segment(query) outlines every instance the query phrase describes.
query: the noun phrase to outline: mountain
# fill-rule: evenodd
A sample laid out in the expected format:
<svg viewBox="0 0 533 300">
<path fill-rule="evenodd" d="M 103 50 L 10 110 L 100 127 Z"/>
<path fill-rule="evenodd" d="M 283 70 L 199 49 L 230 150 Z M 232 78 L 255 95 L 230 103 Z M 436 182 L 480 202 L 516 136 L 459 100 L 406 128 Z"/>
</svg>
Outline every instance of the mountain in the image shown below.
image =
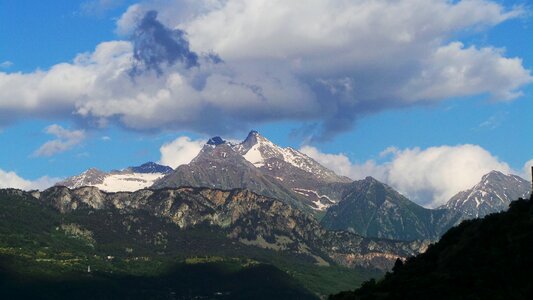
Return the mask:
<svg viewBox="0 0 533 300">
<path fill-rule="evenodd" d="M 247 160 L 256 166 L 262 173 L 277 179 L 290 188 L 296 193 L 304 197 L 310 207 L 316 210 L 324 210 L 331 205 L 339 201 L 343 190 L 352 180 L 346 177 L 338 175 L 320 164 L 308 156 L 290 147 L 283 148 L 276 145 L 261 135 L 256 131 L 251 131 L 245 140 L 241 143 L 232 147 Z"/>
<path fill-rule="evenodd" d="M 506 175 L 498 171 L 492 171 L 482 177 L 481 181 L 470 189 L 460 192 L 451 198 L 442 208 L 458 211 L 464 214 L 465 219 L 482 217 L 489 214 L 502 211 L 507 209 L 512 200 L 522 197 L 527 197 L 531 188 L 531 183 L 516 175 Z"/>
<path fill-rule="evenodd" d="M 243 143 L 233 144 L 225 141 L 219 137 L 211 138 L 190 164 L 179 166 L 175 171 L 156 181 L 152 187 L 157 188 L 188 186 L 205 187 L 212 187 L 224 189 L 244 188 L 266 196 L 277 198 L 296 207 L 309 211 L 322 211 L 339 200 L 342 190 L 351 180 L 345 177 L 339 176 L 304 154 L 291 148 L 282 148 L 276 145 L 255 131 L 251 131 Z"/>
<path fill-rule="evenodd" d="M 80 205 L 76 210 L 61 214 L 54 208 L 26 193 L 16 190 L 0 190 L 0 299 L 256 299 L 318 299 L 314 292 L 305 287 L 298 277 L 269 263 L 262 263 L 258 259 L 265 261 L 264 253 L 246 246 L 234 246 L 234 257 L 204 256 L 209 245 L 213 247 L 210 254 L 227 255 L 232 244 L 223 236 L 205 227 L 180 232 L 174 224 L 142 212 L 128 213 L 124 211 L 100 209 L 96 210 Z M 368 278 L 363 272 L 330 267 L 330 271 L 350 273 L 352 277 Z M 303 270 L 316 274 L 320 267 L 309 266 Z M 239 259 L 239 255 L 255 255 L 256 259 Z M 320 294 L 327 294 L 327 289 Z"/>
<path fill-rule="evenodd" d="M 205 145 L 197 156 L 188 164 L 178 166 L 173 172 L 168 174 L 155 182 L 152 187 L 157 189 L 162 188 L 173 188 L 190 186 L 195 187 L 206 187 L 224 189 L 243 188 L 263 195 L 281 200 L 291 205 L 305 210 L 306 206 L 302 204 L 302 199 L 289 188 L 285 186 L 279 181 L 271 177 L 264 174 L 233 149 L 231 144 L 224 141 L 217 137 L 212 139 Z"/>
<path fill-rule="evenodd" d="M 353 182 L 345 192 L 340 202 L 328 208 L 321 222 L 324 227 L 331 230 L 347 230 L 368 237 L 404 240 L 420 240 L 424 239 L 437 240 L 443 231 L 454 225 L 459 216 L 450 216 L 448 210 L 444 209 L 434 210 L 424 208 L 411 201 L 390 187 L 371 177 L 367 177 L 363 180 Z"/>
<path fill-rule="evenodd" d="M 93 186 L 108 192 L 133 191 L 145 188 L 151 186 L 156 180 L 173 171 L 173 169 L 167 166 L 160 165 L 152 162 L 148 162 L 140 166 L 134 167 L 130 167 L 120 171 L 116 170 L 107 173 L 94 168 L 88 170 L 79 175 L 68 178 L 66 180 L 56 183 L 56 186 L 65 186 L 71 188 L 76 188 L 84 186 Z"/>
<path fill-rule="evenodd" d="M 404 263 L 397 261 L 392 273 L 387 274 L 384 279 L 377 282 L 373 280 L 367 282 L 358 290 L 351 292 L 345 292 L 329 297 L 333 300 L 366 299 L 533 299 L 533 286 L 531 280 L 533 273 L 533 200 L 520 200 L 511 202 L 509 211 L 484 216 L 484 218 L 466 221 L 448 231 L 438 243 L 430 246 L 425 253 L 409 259 Z"/>
<path fill-rule="evenodd" d="M 312 263 L 324 266 L 338 264 L 353 267 L 371 267 L 385 269 L 390 266 L 397 257 L 405 258 L 423 249 L 425 244 L 418 242 L 401 242 L 376 239 L 368 239 L 356 234 L 345 232 L 333 232 L 324 230 L 314 218 L 280 201 L 240 189 L 228 190 L 183 187 L 175 189 L 141 190 L 131 193 L 105 193 L 94 187 L 84 187 L 72 190 L 65 187 L 54 187 L 39 193 L 34 193 L 31 197 L 38 197 L 38 201 L 55 208 L 61 213 L 68 216 L 81 214 L 87 219 L 87 212 L 91 211 L 103 214 L 132 214 L 138 218 L 145 213 L 162 221 L 173 224 L 176 231 L 193 230 L 198 227 L 207 226 L 220 233 L 233 243 L 273 250 L 305 258 Z M 117 226 L 143 226 L 141 222 L 132 220 Z M 200 255 L 201 249 L 193 248 L 180 250 Z M 98 230 L 109 230 L 118 225 L 103 226 L 99 224 Z M 121 219 L 105 221 L 117 222 Z M 151 234 L 146 238 L 153 239 Z"/>
<path fill-rule="evenodd" d="M 243 142 L 233 146 L 233 149 L 258 168 L 262 169 L 266 173 L 272 172 L 270 164 L 277 162 L 283 162 L 297 169 L 308 173 L 318 180 L 325 182 L 351 182 L 350 178 L 339 176 L 333 172 L 306 155 L 290 147 L 284 148 L 274 144 L 256 131 L 251 131 Z M 286 171 L 286 176 L 290 176 L 290 172 Z M 282 173 L 278 175 L 285 175 Z"/>
<path fill-rule="evenodd" d="M 27 192 L 12 189 L 0 190 L 0 295 L 2 294 L 3 274 L 25 274 L 15 278 L 25 278 L 24 282 L 29 282 L 28 278 L 47 278 L 56 283 L 60 277 L 72 280 L 75 286 L 88 279 L 100 282 L 124 278 L 139 282 L 144 278 L 159 278 L 178 264 L 231 263 L 231 270 L 265 264 L 272 265 L 316 294 L 325 295 L 345 289 L 370 276 L 378 276 L 391 267 L 397 257 L 407 258 L 426 248 L 426 243 L 393 241 L 365 238 L 349 232 L 333 232 L 324 230 L 314 218 L 280 201 L 240 189 L 226 190 L 187 187 L 174 189 L 144 190 L 133 192 L 105 193 L 94 187 L 84 187 L 73 190 L 59 186 L 42 191 Z M 174 288 L 163 286 L 166 292 Z"/>
</svg>

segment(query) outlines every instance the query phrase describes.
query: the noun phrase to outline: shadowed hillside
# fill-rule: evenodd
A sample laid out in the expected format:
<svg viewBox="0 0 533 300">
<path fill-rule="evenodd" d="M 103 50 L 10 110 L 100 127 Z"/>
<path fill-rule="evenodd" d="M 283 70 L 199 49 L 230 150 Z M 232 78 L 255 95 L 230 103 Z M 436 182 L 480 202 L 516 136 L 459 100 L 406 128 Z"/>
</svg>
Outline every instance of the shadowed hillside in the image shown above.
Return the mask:
<svg viewBox="0 0 533 300">
<path fill-rule="evenodd" d="M 438 243 L 429 247 L 425 253 L 409 259 L 405 264 L 397 261 L 392 273 L 388 273 L 385 278 L 377 282 L 373 280 L 366 282 L 360 289 L 353 292 L 345 292 L 329 297 L 333 300 L 348 299 L 533 299 L 533 286 L 530 281 L 533 276 L 533 201 L 520 199 L 511 203 L 508 212 L 489 215 L 482 219 L 466 221 L 448 231 Z"/>
</svg>

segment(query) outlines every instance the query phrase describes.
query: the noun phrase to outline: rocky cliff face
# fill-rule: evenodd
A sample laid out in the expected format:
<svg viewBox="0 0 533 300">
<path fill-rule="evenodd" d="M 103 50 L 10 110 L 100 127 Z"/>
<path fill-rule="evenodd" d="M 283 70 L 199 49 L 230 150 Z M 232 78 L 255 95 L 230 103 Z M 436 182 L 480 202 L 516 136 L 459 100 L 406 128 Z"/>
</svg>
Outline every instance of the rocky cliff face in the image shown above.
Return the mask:
<svg viewBox="0 0 533 300">
<path fill-rule="evenodd" d="M 348 266 L 358 266 L 388 269 L 397 257 L 405 258 L 425 249 L 425 244 L 418 242 L 398 242 L 385 240 L 364 238 L 356 234 L 345 232 L 333 232 L 324 230 L 314 218 L 282 202 L 241 189 L 225 190 L 202 188 L 186 188 L 151 190 L 142 190 L 132 193 L 105 193 L 91 186 L 73 190 L 63 187 L 53 187 L 39 194 L 39 201 L 53 206 L 65 215 L 80 210 L 115 211 L 132 214 L 145 213 L 174 224 L 176 229 L 184 231 L 207 225 L 216 228 L 230 239 L 241 244 L 255 246 L 265 249 L 306 256 L 317 264 L 326 265 L 335 263 Z"/>
</svg>

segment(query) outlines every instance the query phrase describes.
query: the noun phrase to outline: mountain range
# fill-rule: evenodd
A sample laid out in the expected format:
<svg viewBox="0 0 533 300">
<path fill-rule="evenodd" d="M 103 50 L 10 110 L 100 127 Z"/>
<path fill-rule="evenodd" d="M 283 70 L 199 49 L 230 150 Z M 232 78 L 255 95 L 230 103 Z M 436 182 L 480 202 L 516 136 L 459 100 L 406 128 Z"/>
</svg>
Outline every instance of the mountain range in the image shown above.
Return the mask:
<svg viewBox="0 0 533 300">
<path fill-rule="evenodd" d="M 250 278 L 250 285 L 262 291 L 276 289 L 259 279 L 270 273 L 276 285 L 288 290 L 281 298 L 311 299 L 353 287 L 355 277 L 360 282 L 390 270 L 396 262 L 424 252 L 446 232 L 463 221 L 504 210 L 518 198 L 529 194 L 529 183 L 519 177 L 494 171 L 484 176 L 477 185 L 452 197 L 447 204 L 436 209 L 423 208 L 391 187 L 371 177 L 355 181 L 336 174 L 308 156 L 294 149 L 279 147 L 253 130 L 241 143 L 228 142 L 219 137 L 211 138 L 192 161 L 174 169 L 151 162 L 138 166 L 107 172 L 91 169 L 42 191 L 0 190 L 0 277 L 15 283 L 25 271 L 35 277 L 39 287 L 48 286 L 38 279 L 54 273 L 78 277 L 86 271 L 91 274 L 78 279 L 92 286 L 104 283 L 107 289 L 117 285 L 113 282 L 147 282 L 137 292 L 164 298 L 187 297 L 222 299 L 231 298 L 237 293 L 250 293 L 222 280 L 229 270 L 253 274 L 255 279 Z M 197 264 L 198 279 L 183 285 L 176 285 L 173 278 L 183 273 L 167 271 L 177 263 L 178 270 L 190 269 L 190 262 Z M 220 287 L 224 292 L 202 287 L 202 282 L 220 281 Z M 193 295 L 185 289 L 200 283 Z M 24 290 L 22 283 L 17 283 L 19 290 L 9 290 L 16 294 Z M 136 278 L 131 275 L 148 276 L 151 280 Z M 155 278 L 161 278 L 166 284 L 160 285 Z"/>
<path fill-rule="evenodd" d="M 184 187 L 172 189 L 142 190 L 131 193 L 105 193 L 94 187 L 84 187 L 72 190 L 64 187 L 54 187 L 41 192 L 32 192 L 32 197 L 53 207 L 63 214 L 76 214 L 78 210 L 87 211 L 93 210 L 116 211 L 121 214 L 147 214 L 176 225 L 176 230 L 186 230 L 205 225 L 216 228 L 228 238 L 245 245 L 285 252 L 306 257 L 315 264 L 320 265 L 339 264 L 352 267 L 358 266 L 385 269 L 397 256 L 406 257 L 418 252 L 423 243 L 416 242 L 399 242 L 365 238 L 359 235 L 345 232 L 336 232 L 324 230 L 314 218 L 278 200 L 256 194 L 247 190 L 238 189 L 228 190 Z"/>
<path fill-rule="evenodd" d="M 205 144 L 199 153 L 190 163 L 179 166 L 174 170 L 168 167 L 150 163 L 137 167 L 131 167 L 121 171 L 114 171 L 107 173 L 92 169 L 57 184 L 71 188 L 77 188 L 83 186 L 94 186 L 106 192 L 135 191 L 142 188 L 151 188 L 206 187 L 225 190 L 244 189 L 279 200 L 316 218 L 327 230 L 341 230 L 356 233 L 366 237 L 402 240 L 437 240 L 448 229 L 466 219 L 479 217 L 506 209 L 511 201 L 527 195 L 529 191 L 529 183 L 520 177 L 493 171 L 485 175 L 478 184 L 466 191 L 460 192 L 449 200 L 447 204 L 435 209 L 427 209 L 411 201 L 389 186 L 371 177 L 354 181 L 346 177 L 338 175 L 308 156 L 292 148 L 282 148 L 255 131 L 251 131 L 241 143 L 228 142 L 219 137 L 213 137 Z"/>
<path fill-rule="evenodd" d="M 396 257 L 407 258 L 426 248 L 429 243 L 418 241 L 406 242 L 367 238 L 349 232 L 324 230 L 313 217 L 281 201 L 241 189 L 227 190 L 185 187 L 150 190 L 146 189 L 133 192 L 106 193 L 95 187 L 83 187 L 72 190 L 58 185 L 43 191 L 0 190 L 0 298 L 5 290 L 1 290 L 4 274 L 11 281 L 30 276 L 38 281 L 38 289 L 48 285 L 41 282 L 45 277 L 57 283 L 58 278 L 80 277 L 85 281 L 110 284 L 109 280 L 115 276 L 131 278 L 139 275 L 151 277 L 169 272 L 174 264 L 224 265 L 229 263 L 232 269 L 263 265 L 269 265 L 276 269 L 276 278 L 281 274 L 287 274 L 300 285 L 304 285 L 308 291 L 323 295 L 344 289 L 352 285 L 354 278 L 366 278 L 379 275 L 391 267 Z M 262 276 L 275 276 L 261 271 L 251 283 L 265 288 Z M 190 291 L 186 289 L 179 293 L 179 297 L 189 297 Z M 215 280 L 210 274 L 199 282 Z M 206 297 L 201 289 L 193 297 Z M 160 287 L 168 291 L 167 285 Z"/>
</svg>

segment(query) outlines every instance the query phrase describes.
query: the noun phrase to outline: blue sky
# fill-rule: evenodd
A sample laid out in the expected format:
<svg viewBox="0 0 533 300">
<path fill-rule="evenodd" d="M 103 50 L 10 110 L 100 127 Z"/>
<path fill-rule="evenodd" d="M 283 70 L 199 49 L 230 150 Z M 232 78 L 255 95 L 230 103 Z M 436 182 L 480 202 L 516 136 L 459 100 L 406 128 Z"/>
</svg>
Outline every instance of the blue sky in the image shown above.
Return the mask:
<svg viewBox="0 0 533 300">
<path fill-rule="evenodd" d="M 215 5 L 216 1 L 66 1 L 0 0 L 0 76 L 0 87 L 6 91 L 0 97 L 0 169 L 31 181 L 43 177 L 67 177 L 91 167 L 109 170 L 161 159 L 160 147 L 184 135 L 195 141 L 217 134 L 233 139 L 242 139 L 254 128 L 276 143 L 297 148 L 308 146 L 317 151 L 315 158 L 333 168 L 339 166 L 319 155 L 334 154 L 349 161 L 347 174 L 357 178 L 364 171 L 398 187 L 402 185 L 388 177 L 391 165 L 407 151 L 419 148 L 420 153 L 432 147 L 456 147 L 467 144 L 475 145 L 491 154 L 487 166 L 471 174 L 472 179 L 493 165 L 505 171 L 521 172 L 527 161 L 533 159 L 533 142 L 530 115 L 533 110 L 533 86 L 530 72 L 533 68 L 533 8 L 525 1 L 425 1 L 400 1 L 397 8 L 385 3 L 373 6 L 362 1 L 359 7 L 345 7 L 316 0 L 304 8 L 272 2 L 268 11 L 253 16 L 254 5 L 264 10 L 260 1 L 236 1 Z M 172 60 L 164 42 L 153 48 L 142 27 L 159 25 L 169 35 L 183 32 L 189 43 L 171 45 L 198 55 L 200 66 L 190 68 Z M 143 71 L 136 76 L 134 91 L 117 91 L 122 85 L 109 82 L 107 65 L 123 67 L 120 55 L 134 61 Z M 74 61 L 79 54 L 91 55 L 102 42 L 112 42 L 99 48 L 115 54 L 100 61 L 93 57 L 88 64 Z M 154 92 L 176 80 L 189 81 L 194 89 L 172 90 L 170 98 Z M 39 77 L 54 74 L 51 70 L 64 63 L 80 68 L 85 73 L 64 73 L 48 81 Z M 104 79 L 94 81 L 90 90 L 77 83 L 60 90 L 53 85 L 91 77 Z M 162 70 L 158 76 L 145 60 L 128 57 L 132 50 L 151 57 Z M 368 21 L 378 17 L 375 27 L 366 27 L 356 14 L 340 14 L 351 10 L 368 12 Z M 394 18 L 398 10 L 420 16 L 420 20 L 401 21 Z M 217 64 L 209 61 L 206 53 L 216 53 L 225 62 Z M 150 9 L 159 12 L 156 20 L 142 19 Z M 61 136 L 46 130 L 55 124 L 65 130 Z M 214 18 L 215 13 L 226 14 L 233 23 Z M 299 8 L 301 17 L 283 20 Z M 59 140 L 46 151 L 41 149 L 46 142 Z M 449 75 L 466 66 L 472 71 Z M 313 27 L 311 20 L 323 21 L 322 27 Z M 469 162 L 485 164 L 474 155 Z M 364 163 L 374 163 L 376 168 L 364 169 Z M 393 155 L 379 154 L 391 147 Z M 434 21 L 430 12 L 442 12 Z M 427 24 L 427 32 L 419 30 L 420 24 Z M 459 85 L 453 79 L 465 76 Z M 152 102 L 141 96 L 158 98 Z M 132 104 L 131 112 L 122 108 Z M 82 92 L 72 91 L 81 86 Z"/>
</svg>

